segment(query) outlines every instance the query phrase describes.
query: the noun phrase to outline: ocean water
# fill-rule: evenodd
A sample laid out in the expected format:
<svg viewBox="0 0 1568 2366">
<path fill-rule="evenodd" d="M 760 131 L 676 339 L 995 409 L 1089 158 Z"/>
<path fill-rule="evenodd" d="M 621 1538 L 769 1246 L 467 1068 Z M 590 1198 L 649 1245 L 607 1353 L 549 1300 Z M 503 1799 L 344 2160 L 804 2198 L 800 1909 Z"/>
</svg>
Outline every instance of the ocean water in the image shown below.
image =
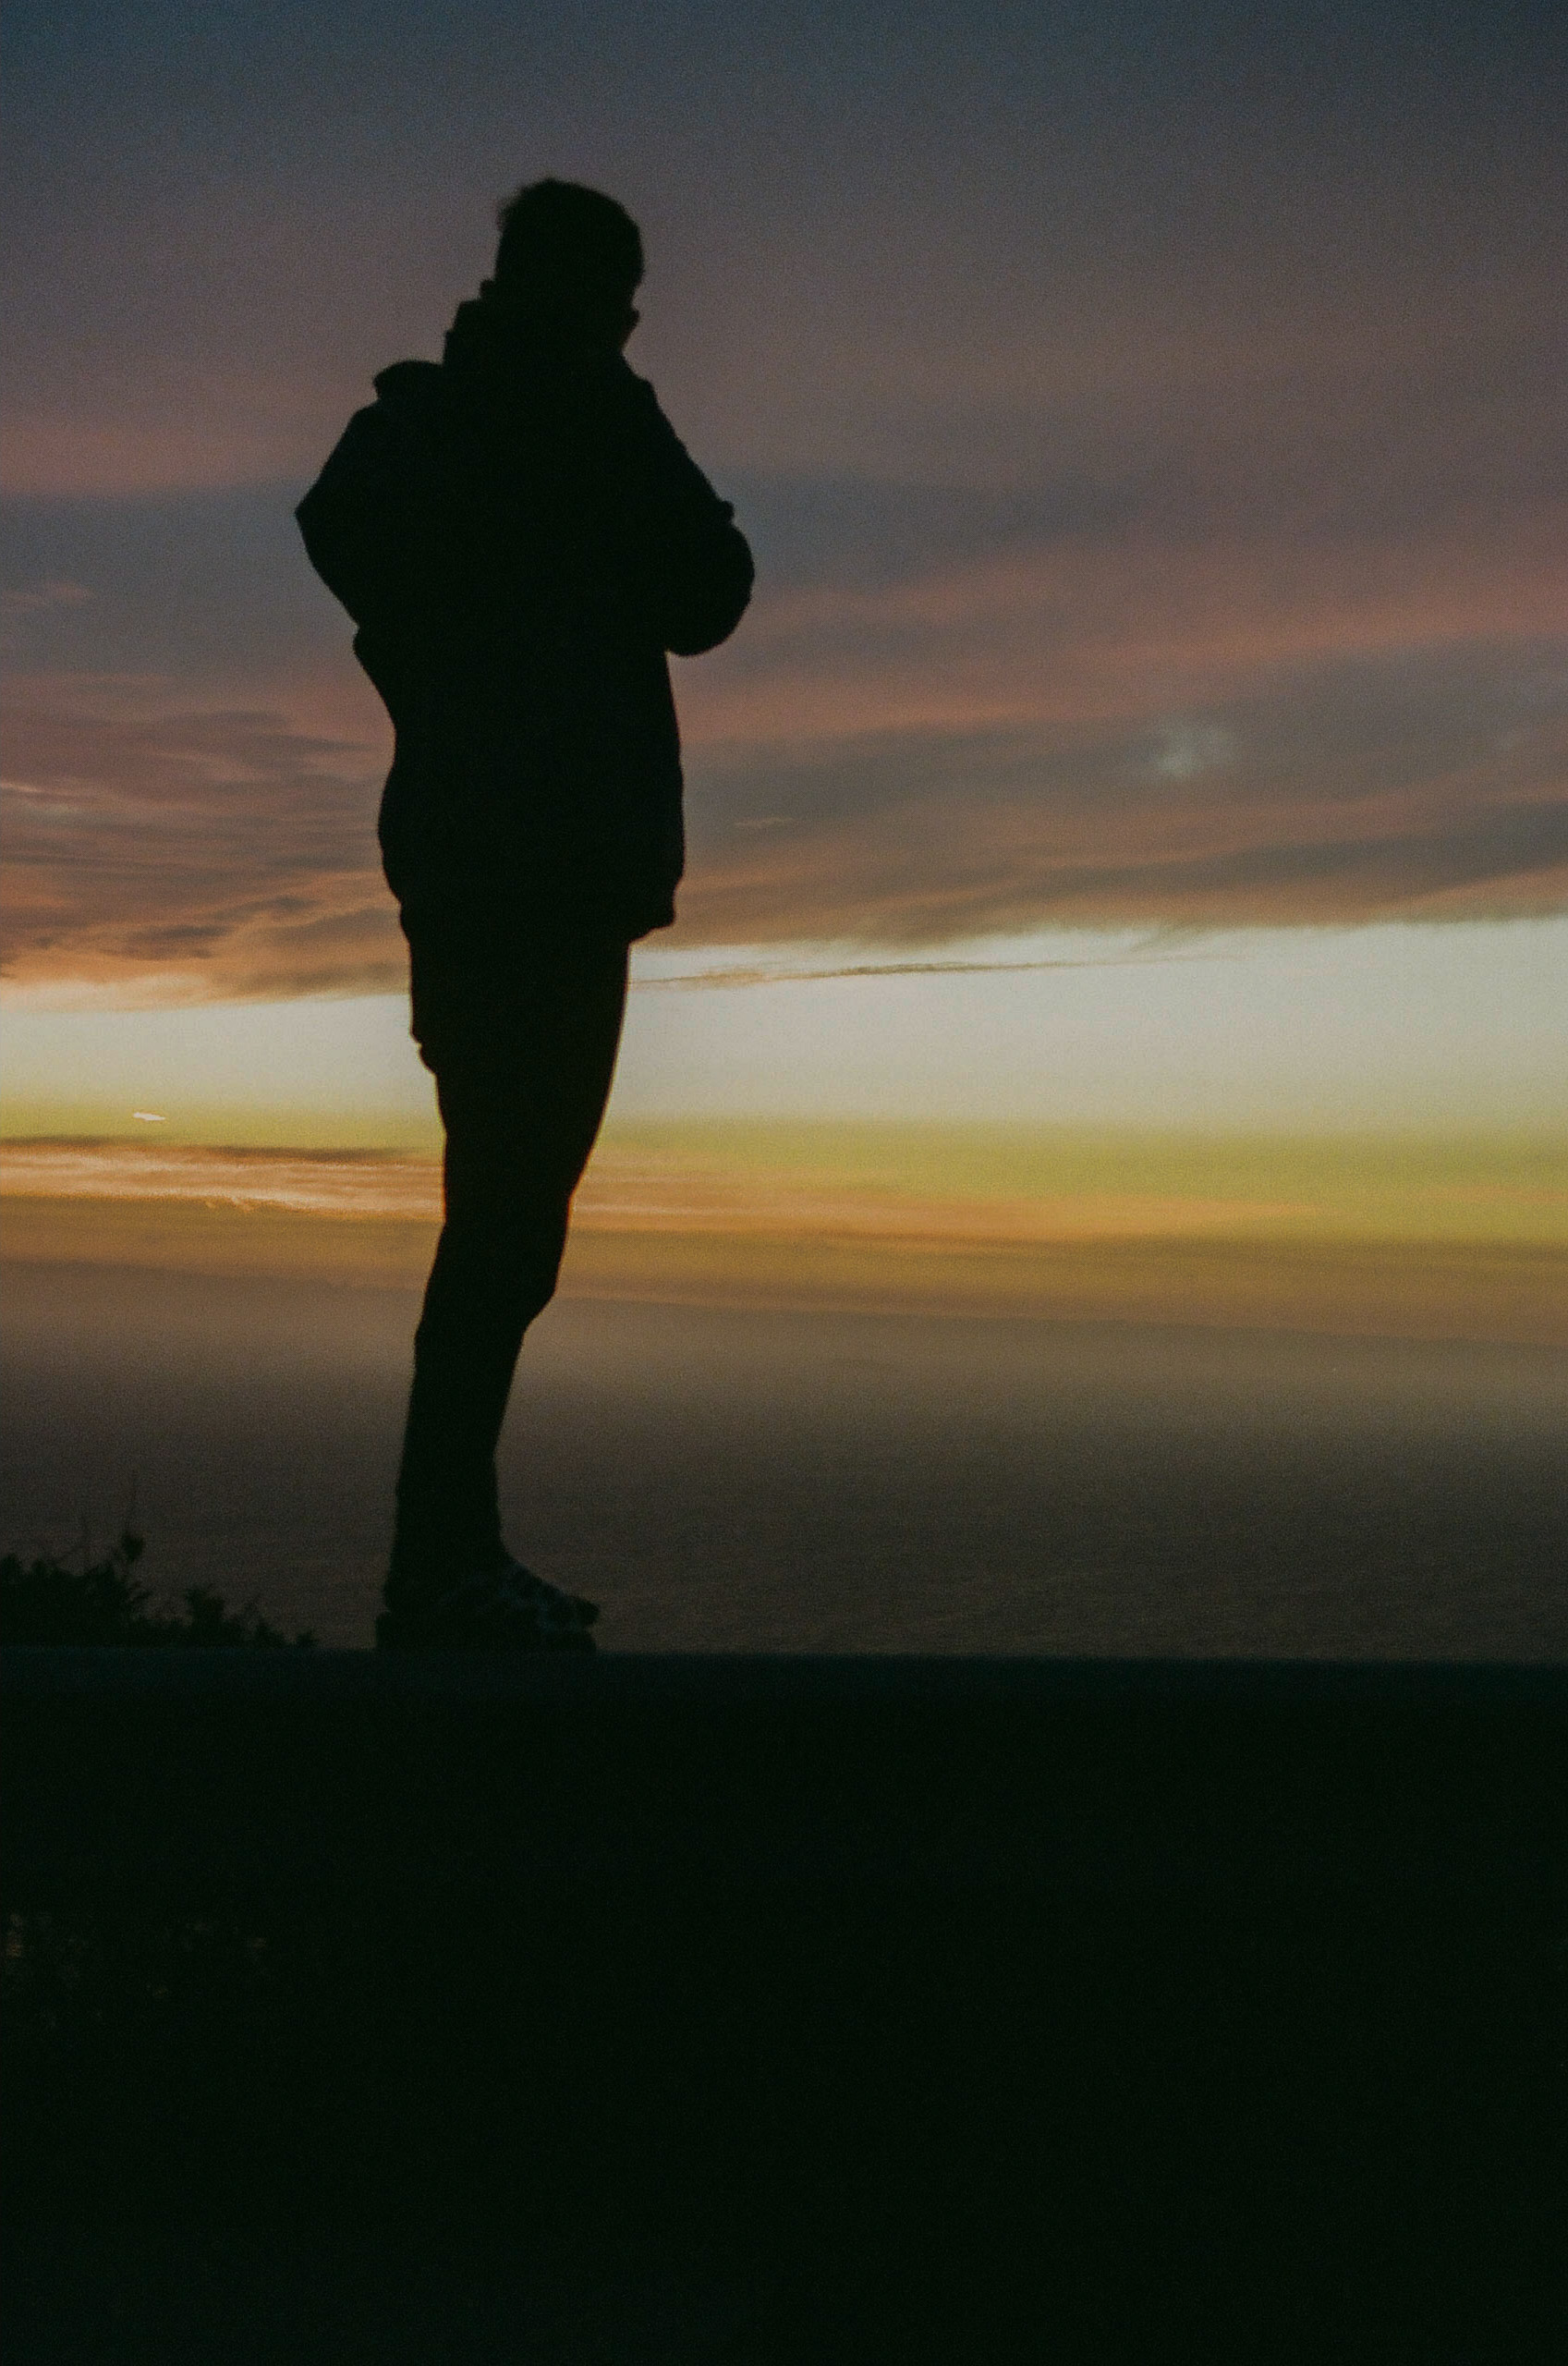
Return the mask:
<svg viewBox="0 0 1568 2366">
<path fill-rule="evenodd" d="M 602 1647 L 642 1651 L 854 1651 L 1550 1658 L 1568 1653 L 1568 1353 L 1543 1348 L 1037 1320 L 742 1311 L 567 1299 L 546 1312 L 526 1347 L 502 1457 L 511 1542 L 532 1565 L 602 1602 Z M 113 1533 L 134 1484 L 148 1582 L 169 1592 L 200 1580 L 336 1645 L 368 1642 L 382 1570 L 416 1295 L 408 1290 L 19 1262 L 6 1269 L 0 1541 L 11 1548 Z"/>
</svg>

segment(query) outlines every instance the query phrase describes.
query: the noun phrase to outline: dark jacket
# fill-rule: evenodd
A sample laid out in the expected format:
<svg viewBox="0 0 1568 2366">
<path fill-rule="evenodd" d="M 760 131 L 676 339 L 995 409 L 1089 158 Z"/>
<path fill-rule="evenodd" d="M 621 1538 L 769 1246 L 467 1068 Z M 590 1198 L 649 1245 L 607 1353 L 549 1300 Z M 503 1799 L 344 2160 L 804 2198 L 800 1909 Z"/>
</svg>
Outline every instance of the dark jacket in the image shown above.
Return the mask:
<svg viewBox="0 0 1568 2366">
<path fill-rule="evenodd" d="M 380 835 L 386 875 L 408 926 L 480 926 L 521 917 L 583 919 L 636 936 L 670 922 L 684 859 L 679 741 L 665 652 L 698 654 L 732 632 L 750 598 L 752 556 L 732 517 L 663 419 L 652 389 L 614 352 L 544 341 L 491 299 L 460 307 L 439 364 L 403 360 L 376 376 L 376 403 L 357 413 L 297 514 L 311 562 L 359 627 L 354 646 L 395 726 L 395 756 L 382 804 Z"/>
</svg>

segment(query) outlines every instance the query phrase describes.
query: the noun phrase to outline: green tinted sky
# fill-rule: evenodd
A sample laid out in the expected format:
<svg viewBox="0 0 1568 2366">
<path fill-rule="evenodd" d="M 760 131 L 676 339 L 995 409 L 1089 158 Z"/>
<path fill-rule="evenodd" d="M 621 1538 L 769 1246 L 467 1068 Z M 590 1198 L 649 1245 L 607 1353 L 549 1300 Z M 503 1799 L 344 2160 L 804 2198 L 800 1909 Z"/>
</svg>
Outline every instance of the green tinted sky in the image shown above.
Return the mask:
<svg viewBox="0 0 1568 2366">
<path fill-rule="evenodd" d="M 727 988 L 649 985 L 633 994 L 612 1121 L 698 1116 L 862 1116 L 1255 1130 L 1473 1132 L 1557 1125 L 1568 1102 L 1568 1030 L 1561 1023 L 1568 921 L 1490 926 L 1230 933 L 1164 945 L 1076 932 L 954 950 L 1063 965 L 1033 970 L 843 978 Z M 6 1125 L 10 1133 L 137 1132 L 137 1108 L 164 1118 L 168 1139 L 414 1144 L 434 1139 L 432 1090 L 407 1038 L 406 1004 L 389 995 L 146 1011 L 13 1009 L 6 1026 Z M 639 973 L 701 974 L 699 959 L 642 955 Z"/>
</svg>

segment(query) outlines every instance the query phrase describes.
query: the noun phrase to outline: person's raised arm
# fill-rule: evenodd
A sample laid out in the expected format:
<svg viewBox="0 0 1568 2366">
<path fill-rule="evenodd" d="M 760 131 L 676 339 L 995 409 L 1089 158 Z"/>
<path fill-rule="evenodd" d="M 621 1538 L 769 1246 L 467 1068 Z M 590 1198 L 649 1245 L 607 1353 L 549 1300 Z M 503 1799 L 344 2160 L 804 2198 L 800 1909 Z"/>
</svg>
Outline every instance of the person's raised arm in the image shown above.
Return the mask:
<svg viewBox="0 0 1568 2366">
<path fill-rule="evenodd" d="M 664 649 L 680 655 L 698 655 L 720 644 L 735 628 L 748 604 L 755 576 L 750 547 L 734 521 L 734 506 L 722 499 L 692 459 L 660 409 L 652 388 L 639 380 L 639 572 L 652 623 Z"/>
</svg>

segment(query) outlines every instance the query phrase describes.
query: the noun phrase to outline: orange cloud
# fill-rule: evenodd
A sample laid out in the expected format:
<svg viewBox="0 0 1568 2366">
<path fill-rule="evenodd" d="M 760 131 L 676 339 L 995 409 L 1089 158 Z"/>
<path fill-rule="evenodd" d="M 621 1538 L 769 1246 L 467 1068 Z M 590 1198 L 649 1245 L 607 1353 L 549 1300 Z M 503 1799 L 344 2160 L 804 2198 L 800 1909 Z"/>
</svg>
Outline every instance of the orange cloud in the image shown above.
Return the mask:
<svg viewBox="0 0 1568 2366">
<path fill-rule="evenodd" d="M 103 688 L 97 713 L 62 705 L 22 705 L 12 713 L 7 736 L 7 851 L 3 900 L 6 975 L 38 983 L 87 981 L 142 987 L 153 999 L 196 993 L 216 998 L 395 989 L 406 975 L 401 942 L 375 860 L 373 820 L 380 780 L 362 749 L 308 735 L 279 714 L 242 711 L 162 712 L 140 685 Z"/>
</svg>

